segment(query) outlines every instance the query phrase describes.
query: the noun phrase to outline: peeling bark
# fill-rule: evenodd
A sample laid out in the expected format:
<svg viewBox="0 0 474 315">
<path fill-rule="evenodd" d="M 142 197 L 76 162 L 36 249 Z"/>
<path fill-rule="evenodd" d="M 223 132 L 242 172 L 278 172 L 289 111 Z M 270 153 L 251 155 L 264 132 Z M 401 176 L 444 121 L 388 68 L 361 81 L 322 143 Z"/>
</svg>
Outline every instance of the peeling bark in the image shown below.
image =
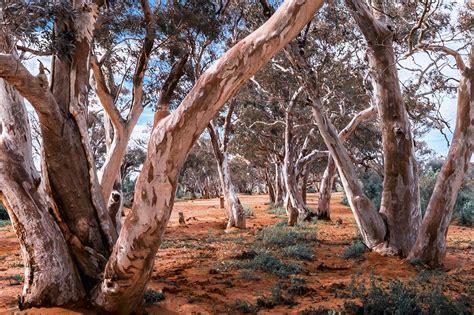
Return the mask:
<svg viewBox="0 0 474 315">
<path fill-rule="evenodd" d="M 332 157 L 333 156 L 329 156 L 327 166 L 324 172 L 319 193 L 319 197 L 317 209 L 317 213 L 318 219 L 326 220 L 330 220 L 330 206 L 331 194 L 336 174 L 336 165 Z M 377 112 L 377 108 L 372 106 L 356 114 L 346 127 L 339 133 L 339 137 L 343 142 L 355 131 L 359 124 L 365 121 L 374 117 Z"/>
<path fill-rule="evenodd" d="M 321 101 L 318 96 L 311 92 L 308 93 L 312 102 L 312 112 L 322 137 L 330 153 L 333 157 L 339 173 L 346 195 L 365 244 L 370 248 L 377 249 L 384 244 L 386 233 L 386 228 L 384 222 L 371 201 L 363 192 L 358 180 L 355 168 L 335 128 L 324 112 L 322 106 Z"/>
<path fill-rule="evenodd" d="M 143 295 L 151 273 L 155 254 L 159 246 L 173 206 L 178 174 L 193 144 L 220 109 L 252 75 L 256 73 L 276 52 L 282 48 L 307 24 L 322 5 L 323 1 L 305 1 L 287 0 L 280 8 L 264 25 L 230 49 L 217 62 L 201 75 L 196 84 L 183 101 L 176 111 L 164 119 L 154 128 L 149 144 L 148 155 L 137 181 L 134 206 L 126 219 L 115 248 L 105 270 L 103 282 L 96 292 L 95 303 L 106 311 L 126 314 L 139 311 L 142 307 Z"/>
<path fill-rule="evenodd" d="M 346 4 L 350 10 L 352 15 L 362 32 L 367 42 L 367 52 L 374 91 L 374 98 L 381 119 L 384 160 L 384 176 L 383 189 L 380 213 L 384 216 L 389 231 L 383 252 L 407 256 L 415 241 L 421 222 L 421 213 L 419 203 L 418 172 L 414 152 L 414 142 L 408 117 L 402 98 L 394 49 L 392 27 L 384 14 L 381 2 L 377 2 L 372 12 L 363 0 L 346 0 Z"/>
<path fill-rule="evenodd" d="M 227 229 L 234 227 L 242 229 L 245 229 L 245 216 L 243 207 L 235 191 L 235 188 L 231 179 L 231 172 L 229 163 L 228 152 L 220 142 L 213 126 L 209 123 L 208 129 L 214 154 L 216 159 L 219 176 L 221 185 L 221 189 L 224 197 L 228 218 Z M 228 140 L 223 139 L 223 144 Z M 231 107 L 228 111 L 232 112 Z"/>
<path fill-rule="evenodd" d="M 81 302 L 85 294 L 77 271 L 70 254 L 65 240 L 53 217 L 49 212 L 55 206 L 45 190 L 44 186 L 34 166 L 31 149 L 31 134 L 27 117 L 27 113 L 22 100 L 17 91 L 0 79 L 0 199 L 6 207 L 19 240 L 25 267 L 23 292 L 19 302 L 21 309 L 36 306 L 63 305 L 71 306 Z"/>
</svg>

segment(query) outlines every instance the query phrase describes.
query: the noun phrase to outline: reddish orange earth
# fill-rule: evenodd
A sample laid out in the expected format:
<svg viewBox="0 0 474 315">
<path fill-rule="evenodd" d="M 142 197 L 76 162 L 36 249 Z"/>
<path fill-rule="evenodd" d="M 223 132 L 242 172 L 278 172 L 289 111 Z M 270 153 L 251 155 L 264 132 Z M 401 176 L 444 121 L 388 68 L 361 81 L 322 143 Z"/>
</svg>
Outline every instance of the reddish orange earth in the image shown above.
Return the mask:
<svg viewBox="0 0 474 315">
<path fill-rule="evenodd" d="M 299 265 L 302 271 L 296 275 L 282 279 L 269 273 L 232 267 L 232 261 L 237 257 L 250 252 L 254 249 L 256 233 L 263 228 L 283 220 L 284 216 L 268 212 L 268 195 L 240 195 L 242 205 L 252 208 L 253 216 L 247 220 L 247 230 L 225 231 L 226 216 L 217 199 L 176 202 L 161 248 L 158 253 L 150 286 L 155 291 L 164 293 L 165 299 L 147 307 L 149 314 L 217 314 L 228 313 L 239 299 L 255 306 L 257 299 L 272 297 L 272 290 L 278 283 L 283 289 L 288 287 L 292 277 L 303 279 L 308 292 L 290 297 L 294 305 L 278 305 L 270 309 L 259 308 L 258 314 L 296 314 L 306 310 L 322 308 L 340 310 L 345 301 L 352 300 L 347 296 L 352 277 L 356 275 L 365 282 L 373 274 L 384 285 L 397 278 L 405 282 L 415 279 L 422 270 L 397 257 L 385 257 L 370 251 L 355 259 L 342 259 L 341 254 L 352 242 L 357 233 L 355 222 L 349 208 L 340 204 L 341 194 L 336 192 L 332 199 L 332 222 L 319 221 L 306 227 L 316 236 L 317 241 L 311 243 L 314 256 L 312 261 L 290 261 Z M 445 268 L 442 272 L 447 295 L 470 294 L 474 280 L 474 263 L 473 259 L 474 229 L 451 225 L 448 235 L 448 250 Z M 23 266 L 17 239 L 10 225 L 0 228 L 0 313 L 18 313 L 17 301 L 22 289 L 21 279 Z M 84 312 L 56 308 L 52 309 L 28 310 L 27 314 L 79 314 Z M 315 207 L 317 198 L 314 193 L 308 195 L 309 206 Z M 181 210 L 187 222 L 185 226 L 178 224 L 178 214 Z M 291 260 L 279 257 L 284 263 Z"/>
</svg>

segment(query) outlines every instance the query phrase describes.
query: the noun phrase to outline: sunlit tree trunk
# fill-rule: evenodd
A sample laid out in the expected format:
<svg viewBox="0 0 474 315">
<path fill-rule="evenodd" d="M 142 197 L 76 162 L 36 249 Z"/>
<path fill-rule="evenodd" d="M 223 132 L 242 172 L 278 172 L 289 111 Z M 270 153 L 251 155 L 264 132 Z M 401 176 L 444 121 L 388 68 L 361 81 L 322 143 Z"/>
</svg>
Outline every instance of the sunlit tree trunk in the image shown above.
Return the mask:
<svg viewBox="0 0 474 315">
<path fill-rule="evenodd" d="M 323 1 L 303 1 L 289 0 L 284 2 L 278 11 L 265 24 L 225 53 L 217 62 L 201 75 L 196 84 L 183 101 L 177 110 L 159 122 L 153 131 L 149 144 L 148 155 L 137 181 L 133 208 L 126 219 L 118 240 L 104 274 L 104 280 L 94 299 L 95 303 L 106 311 L 126 314 L 142 309 L 143 295 L 153 268 L 155 254 L 161 242 L 173 205 L 179 172 L 193 144 L 220 109 L 256 71 L 260 68 L 278 51 L 297 35 L 300 31 L 313 17 L 315 13 L 322 5 Z"/>
<path fill-rule="evenodd" d="M 21 251 L 25 267 L 23 292 L 19 301 L 20 309 L 35 306 L 60 305 L 73 305 L 82 300 L 85 294 L 77 270 L 69 253 L 66 241 L 53 216 L 56 207 L 47 193 L 44 184 L 34 166 L 31 149 L 31 134 L 26 110 L 22 99 L 16 90 L 0 79 L 0 200 L 6 207 L 14 229 L 20 242 Z"/>
<path fill-rule="evenodd" d="M 364 0 L 346 0 L 347 6 L 367 41 L 367 53 L 374 92 L 374 100 L 380 115 L 384 158 L 384 177 L 382 198 L 380 212 L 383 216 L 389 232 L 385 244 L 385 253 L 408 255 L 416 239 L 421 222 L 421 213 L 419 203 L 418 172 L 414 152 L 414 141 L 412 136 L 410 124 L 401 93 L 393 42 L 393 27 L 384 12 L 382 1 L 373 1 L 371 10 Z"/>
<path fill-rule="evenodd" d="M 431 197 L 415 244 L 412 249 L 409 257 L 413 259 L 418 259 L 432 267 L 438 267 L 443 264 L 446 252 L 446 237 L 448 230 L 457 196 L 463 182 L 464 177 L 471 163 L 470 162 L 474 145 L 474 100 L 473 96 L 474 86 L 474 45 L 471 45 L 470 60 L 470 64 L 467 68 L 463 63 L 457 64 L 461 73 L 461 79 L 458 90 L 456 125 L 451 145 L 446 159 L 439 174 Z"/>
<path fill-rule="evenodd" d="M 324 172 L 319 193 L 319 197 L 317 211 L 317 215 L 319 219 L 326 220 L 330 220 L 330 206 L 331 194 L 336 174 L 336 165 L 332 157 L 333 156 L 329 156 L 327 166 Z M 373 106 L 370 107 L 356 114 L 346 127 L 339 133 L 339 138 L 344 142 L 355 130 L 359 125 L 361 123 L 365 121 L 374 117 L 377 112 L 377 108 Z"/>
<path fill-rule="evenodd" d="M 245 216 L 243 207 L 236 193 L 235 188 L 232 182 L 227 147 L 228 136 L 226 136 L 228 130 L 233 109 L 233 103 L 231 103 L 226 119 L 226 122 L 224 128 L 224 135 L 221 143 L 213 125 L 209 124 L 208 129 L 215 158 L 216 158 L 217 165 L 221 187 L 225 202 L 228 218 L 227 229 L 234 227 L 244 229 L 245 227 Z"/>
</svg>

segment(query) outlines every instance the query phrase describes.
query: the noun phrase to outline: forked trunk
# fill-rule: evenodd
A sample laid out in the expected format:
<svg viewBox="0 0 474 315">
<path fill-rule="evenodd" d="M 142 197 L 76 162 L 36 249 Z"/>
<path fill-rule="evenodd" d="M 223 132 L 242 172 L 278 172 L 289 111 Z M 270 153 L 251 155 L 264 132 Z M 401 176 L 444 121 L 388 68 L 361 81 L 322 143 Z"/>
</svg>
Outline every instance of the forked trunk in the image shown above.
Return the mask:
<svg viewBox="0 0 474 315">
<path fill-rule="evenodd" d="M 42 181 L 34 166 L 31 149 L 31 134 L 26 110 L 22 99 L 14 88 L 0 80 L 0 200 L 6 207 L 16 233 L 20 242 L 21 251 L 25 267 L 23 292 L 19 302 L 20 308 L 27 308 L 35 306 L 64 305 L 71 306 L 81 301 L 85 294 L 77 271 L 69 252 L 66 241 L 52 214 L 56 206 L 47 194 Z"/>
<path fill-rule="evenodd" d="M 372 202 L 363 192 L 358 180 L 355 168 L 345 148 L 343 143 L 331 122 L 323 111 L 322 105 L 318 96 L 310 91 L 308 93 L 311 99 L 313 107 L 312 108 L 313 114 L 321 135 L 327 147 L 334 159 L 347 197 L 352 211 L 359 229 L 366 245 L 370 248 L 377 249 L 384 245 L 386 230 L 385 224 Z"/>
<path fill-rule="evenodd" d="M 176 111 L 161 121 L 154 129 L 149 143 L 147 158 L 137 180 L 133 207 L 125 222 L 104 273 L 104 280 L 98 289 L 94 300 L 97 305 L 106 311 L 122 314 L 141 311 L 143 304 L 143 295 L 152 271 L 156 252 L 159 246 L 173 206 L 179 172 L 193 144 L 228 99 L 278 51 L 300 32 L 322 5 L 323 1 L 304 1 L 288 0 L 283 3 L 278 11 L 266 23 L 224 54 L 217 62 L 201 75 L 196 84 L 183 101 Z"/>
<path fill-rule="evenodd" d="M 382 138 L 384 157 L 384 176 L 383 189 L 380 213 L 384 216 L 388 230 L 384 252 L 392 254 L 408 255 L 416 239 L 421 222 L 421 213 L 419 203 L 418 172 L 414 152 L 414 144 L 407 112 L 402 99 L 393 42 L 392 27 L 384 14 L 382 2 L 376 2 L 372 11 L 366 4 L 364 0 L 346 0 L 347 5 L 367 41 L 369 66 L 374 90 L 374 99 L 380 115 L 382 130 Z"/>
<path fill-rule="evenodd" d="M 446 252 L 446 237 L 453 212 L 454 205 L 465 175 L 469 167 L 474 145 L 474 100 L 473 96 L 474 86 L 474 45 L 471 46 L 470 68 L 461 69 L 462 75 L 458 90 L 457 111 L 456 126 L 451 145 L 446 159 L 439 174 L 431 197 L 415 244 L 412 249 L 409 257 L 413 259 L 418 259 L 432 267 L 438 267 L 443 265 Z"/>
</svg>

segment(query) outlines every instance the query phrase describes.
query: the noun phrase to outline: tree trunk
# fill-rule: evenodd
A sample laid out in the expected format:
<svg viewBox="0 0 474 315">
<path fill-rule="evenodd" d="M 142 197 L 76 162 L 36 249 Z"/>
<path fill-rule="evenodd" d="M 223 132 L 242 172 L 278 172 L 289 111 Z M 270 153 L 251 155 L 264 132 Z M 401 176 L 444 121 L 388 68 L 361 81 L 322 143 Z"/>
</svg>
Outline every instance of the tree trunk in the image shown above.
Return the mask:
<svg viewBox="0 0 474 315">
<path fill-rule="evenodd" d="M 331 155 L 329 155 L 328 160 L 327 166 L 323 174 L 319 191 L 319 196 L 317 208 L 316 212 L 318 219 L 323 220 L 330 220 L 330 203 L 332 190 L 334 182 L 334 179 L 336 175 L 336 165 Z"/>
<path fill-rule="evenodd" d="M 366 245 L 370 248 L 378 250 L 384 244 L 386 232 L 386 228 L 384 222 L 371 201 L 363 192 L 360 186 L 354 166 L 335 128 L 327 117 L 323 110 L 321 102 L 318 96 L 309 91 L 308 93 L 312 102 L 312 112 L 322 137 L 327 147 L 334 159 L 347 197 L 352 211 L 359 229 Z"/>
<path fill-rule="evenodd" d="M 275 177 L 274 181 L 275 185 L 275 204 L 278 205 L 282 205 L 285 198 L 284 187 L 282 184 L 282 179 L 283 175 L 282 173 L 282 169 L 279 163 L 275 163 Z"/>
<path fill-rule="evenodd" d="M 385 253 L 408 255 L 416 239 L 421 222 L 421 213 L 419 205 L 418 172 L 414 152 L 414 142 L 408 117 L 402 98 L 399 82 L 396 60 L 393 45 L 393 38 L 392 27 L 383 12 L 383 7 L 376 3 L 372 13 L 363 0 L 346 0 L 347 5 L 367 41 L 368 57 L 374 92 L 374 98 L 380 115 L 382 130 L 382 138 L 384 157 L 384 177 L 382 198 L 380 212 L 383 216 L 388 228 L 388 233 L 385 245 Z"/>
<path fill-rule="evenodd" d="M 412 258 L 418 259 L 432 267 L 438 267 L 443 265 L 446 251 L 446 237 L 448 230 L 457 196 L 465 175 L 469 167 L 474 145 L 474 100 L 473 96 L 474 86 L 474 45 L 471 45 L 470 64 L 470 68 L 461 69 L 461 80 L 458 89 L 457 112 L 456 125 L 450 149 L 447 157 L 439 174 L 431 197 L 416 241 L 408 258 Z"/>
<path fill-rule="evenodd" d="M 309 173 L 309 168 L 307 167 L 305 167 L 302 178 L 301 193 L 303 202 L 306 206 L 307 202 L 307 189 Z"/>
<path fill-rule="evenodd" d="M 225 202 L 228 216 L 228 222 L 227 227 L 228 229 L 233 227 L 245 229 L 245 217 L 244 210 L 238 197 L 231 179 L 231 172 L 228 159 L 228 153 L 221 148 L 220 142 L 213 126 L 209 123 L 208 129 L 214 154 L 217 164 L 221 187 Z"/>
<path fill-rule="evenodd" d="M 321 187 L 319 193 L 319 198 L 317 210 L 317 214 L 319 219 L 326 220 L 330 220 L 330 206 L 331 194 L 334 183 L 336 172 L 336 165 L 331 155 L 329 155 L 328 159 L 328 163 L 323 175 L 321 182 Z M 365 121 L 374 117 L 377 112 L 377 107 L 372 106 L 356 114 L 349 123 L 339 134 L 339 138 L 344 141 L 353 133 L 360 124 Z"/>
<path fill-rule="evenodd" d="M 6 207 L 19 240 L 25 268 L 23 292 L 19 302 L 21 309 L 36 306 L 63 305 L 72 306 L 81 301 L 85 294 L 78 273 L 71 257 L 64 237 L 51 214 L 55 205 L 47 194 L 44 185 L 34 166 L 31 149 L 31 134 L 26 110 L 21 97 L 11 86 L 0 79 L 0 199 Z"/>
<path fill-rule="evenodd" d="M 148 155 L 137 181 L 134 206 L 126 219 L 117 243 L 107 265 L 104 275 L 104 279 L 95 297 L 95 303 L 106 311 L 124 314 L 141 311 L 144 292 L 153 268 L 154 258 L 160 243 L 173 206 L 178 175 L 190 149 L 207 125 L 229 98 L 277 52 L 299 33 L 302 28 L 307 24 L 322 5 L 324 1 L 299 1 L 289 0 L 284 2 L 278 11 L 266 23 L 227 52 L 203 74 L 175 112 L 159 122 L 153 132 L 149 144 Z"/>
<path fill-rule="evenodd" d="M 266 168 L 265 174 L 268 190 L 269 198 L 269 202 L 273 204 L 274 204 L 276 200 L 275 196 L 275 192 L 271 178 L 270 171 L 267 169 Z"/>
</svg>

